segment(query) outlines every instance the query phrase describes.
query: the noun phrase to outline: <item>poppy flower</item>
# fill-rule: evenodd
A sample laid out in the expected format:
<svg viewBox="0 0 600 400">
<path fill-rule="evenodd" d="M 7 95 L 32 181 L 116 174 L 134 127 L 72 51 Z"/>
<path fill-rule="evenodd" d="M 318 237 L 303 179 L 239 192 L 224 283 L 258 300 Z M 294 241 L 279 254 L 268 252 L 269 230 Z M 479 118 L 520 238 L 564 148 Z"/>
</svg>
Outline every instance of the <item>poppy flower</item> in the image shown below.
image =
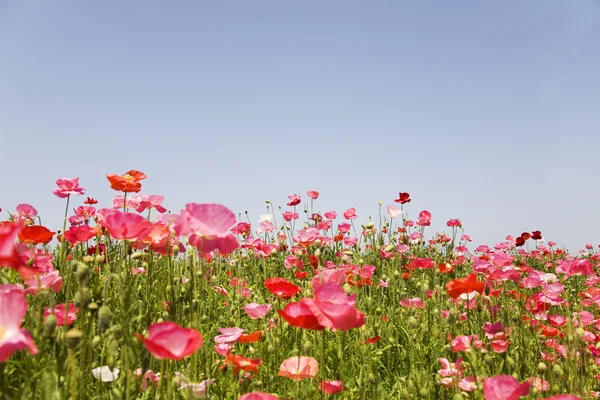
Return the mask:
<svg viewBox="0 0 600 400">
<path fill-rule="evenodd" d="M 356 295 L 347 295 L 343 288 L 334 283 L 325 283 L 314 291 L 314 298 L 302 298 L 301 303 L 309 308 L 312 313 L 317 319 L 320 325 L 335 331 L 336 330 L 345 331 L 354 328 L 358 328 L 365 324 L 365 315 L 355 308 L 356 300 Z"/>
<path fill-rule="evenodd" d="M 95 199 L 90 197 L 86 197 L 88 198 L 84 201 L 84 204 L 91 205 L 97 204 L 99 202 Z"/>
<path fill-rule="evenodd" d="M 242 308 L 251 319 L 257 319 L 264 318 L 272 307 L 273 306 L 269 304 L 261 305 L 257 303 L 250 303 Z"/>
<path fill-rule="evenodd" d="M 188 203 L 179 216 L 174 227 L 175 231 L 178 235 L 189 235 L 189 243 L 194 246 L 202 253 L 208 253 L 214 250 L 218 249 L 221 254 L 229 254 L 238 248 L 239 244 L 231 229 L 236 223 L 236 219 L 235 215 L 231 210 L 224 206 L 219 204 L 206 204 Z"/>
<path fill-rule="evenodd" d="M 37 225 L 30 225 L 22 228 L 18 235 L 19 240 L 24 243 L 35 244 L 45 244 L 49 243 L 52 239 L 55 233 L 51 231 L 47 228 L 43 226 Z"/>
<path fill-rule="evenodd" d="M 273 294 L 277 297 L 285 300 L 290 298 L 294 296 L 301 291 L 301 287 L 294 284 L 284 278 L 269 278 L 264 282 L 264 286 Z"/>
<path fill-rule="evenodd" d="M 510 375 L 501 375 L 484 379 L 484 400 L 517 400 L 523 396 L 528 396 L 530 392 L 530 382 L 527 381 L 521 384 L 517 379 Z"/>
<path fill-rule="evenodd" d="M 106 176 L 110 183 L 111 188 L 114 190 L 129 193 L 133 192 L 138 193 L 141 189 L 141 183 L 138 182 L 147 178 L 147 177 L 144 173 L 136 170 L 131 170 L 124 174 L 125 175 L 107 174 Z"/>
<path fill-rule="evenodd" d="M 87 225 L 82 225 L 80 226 L 72 226 L 67 230 L 65 232 L 64 236 L 66 241 L 73 245 L 86 242 L 95 236 L 96 236 L 96 229 L 93 228 Z"/>
<path fill-rule="evenodd" d="M 341 381 L 337 381 L 323 380 L 319 385 L 319 390 L 320 390 L 325 393 L 331 394 L 335 394 L 339 393 L 344 389 L 343 382 Z"/>
<path fill-rule="evenodd" d="M 475 292 L 482 294 L 485 288 L 485 284 L 477 280 L 477 275 L 473 273 L 464 278 L 455 279 L 450 281 L 446 284 L 446 289 L 449 296 L 455 299 L 459 297 L 464 294 L 469 294 Z"/>
<path fill-rule="evenodd" d="M 261 392 L 250 392 L 252 393 L 247 393 L 239 397 L 238 400 L 278 400 L 281 399 L 277 396 L 272 394 Z"/>
<path fill-rule="evenodd" d="M 20 328 L 26 313 L 28 305 L 25 296 L 24 290 L 20 286 L 5 284 L 0 284 L 0 314 L 0 363 L 7 362 L 14 352 L 26 349 L 33 355 L 37 354 L 38 350 L 30 334 L 27 330 Z"/>
<path fill-rule="evenodd" d="M 259 341 L 263 338 L 263 332 L 260 330 L 253 332 L 249 334 L 242 334 L 240 337 L 239 342 L 242 343 L 255 343 Z"/>
<path fill-rule="evenodd" d="M 410 194 L 405 192 L 400 192 L 398 198 L 394 200 L 396 202 L 402 204 L 408 203 L 411 201 Z"/>
<path fill-rule="evenodd" d="M 15 243 L 19 233 L 23 226 L 21 222 L 0 222 L 0 267 L 9 267 L 15 269 L 23 279 L 29 279 L 36 276 L 41 272 L 36 269 L 28 267 L 24 261 L 22 260 Z"/>
<path fill-rule="evenodd" d="M 346 210 L 345 210 L 343 214 L 344 218 L 348 220 L 351 219 L 355 219 L 357 218 L 356 209 L 354 208 L 350 208 Z"/>
<path fill-rule="evenodd" d="M 316 378 L 318 371 L 318 363 L 316 359 L 306 356 L 294 356 L 283 361 L 277 374 L 277 375 L 289 378 L 296 381 L 300 381 L 309 378 Z"/>
<path fill-rule="evenodd" d="M 541 240 L 542 238 L 542 236 L 541 231 L 532 231 L 531 235 L 531 239 L 536 240 Z"/>
<path fill-rule="evenodd" d="M 200 332 L 191 328 L 181 328 L 178 324 L 171 322 L 164 322 L 160 323 L 155 323 L 151 324 L 148 330 L 149 334 L 148 338 L 144 338 L 140 333 L 135 335 L 142 340 L 147 350 L 157 359 L 163 359 L 180 360 L 189 356 L 196 352 L 203 345 L 203 338 Z"/>
<path fill-rule="evenodd" d="M 57 326 L 63 326 L 65 325 L 70 326 L 76 320 L 77 316 L 78 309 L 74 303 L 69 303 L 68 306 L 64 303 L 55 306 L 54 308 L 45 308 L 43 315 L 45 320 L 49 315 L 54 314 L 57 319 Z"/>
<path fill-rule="evenodd" d="M 301 198 L 298 194 L 294 194 L 289 196 L 288 197 L 290 201 L 287 204 L 287 206 L 295 206 L 301 203 Z"/>
<path fill-rule="evenodd" d="M 277 310 L 278 314 L 291 326 L 309 330 L 323 330 L 324 328 L 319 322 L 316 316 L 311 311 L 309 307 L 299 302 L 293 302 L 286 305 L 283 310 Z"/>
<path fill-rule="evenodd" d="M 79 177 L 75 178 L 60 178 L 55 182 L 60 187 L 52 192 L 59 198 L 66 198 L 72 194 L 77 194 L 82 195 L 85 193 L 85 189 L 79 186 Z"/>
<path fill-rule="evenodd" d="M 140 215 L 130 213 L 126 213 L 118 210 L 108 210 L 103 213 L 103 219 L 99 222 L 102 226 L 106 227 L 113 239 L 126 240 L 132 240 L 145 239 L 152 230 L 153 228 L 153 224 Z"/>
<path fill-rule="evenodd" d="M 524 245 L 525 243 L 525 239 L 522 237 L 517 237 L 515 241 L 515 245 L 516 247 L 520 247 Z"/>
<path fill-rule="evenodd" d="M 531 238 L 531 234 L 527 232 L 524 232 L 519 236 L 525 240 L 527 240 Z"/>
<path fill-rule="evenodd" d="M 247 358 L 241 355 L 236 355 L 229 353 L 226 356 L 227 363 L 234 366 L 234 374 L 237 375 L 240 370 L 247 372 L 253 372 L 257 375 L 259 366 L 263 363 L 261 358 L 253 359 Z"/>
<path fill-rule="evenodd" d="M 307 191 L 307 196 L 311 198 L 316 200 L 319 196 L 320 193 L 316 191 L 312 190 L 308 190 L 310 191 Z"/>
<path fill-rule="evenodd" d="M 23 221 L 26 223 L 33 223 L 33 221 L 38 214 L 38 211 L 34 207 L 29 204 L 19 204 L 16 208 L 16 212 L 12 216 L 13 221 Z"/>
</svg>

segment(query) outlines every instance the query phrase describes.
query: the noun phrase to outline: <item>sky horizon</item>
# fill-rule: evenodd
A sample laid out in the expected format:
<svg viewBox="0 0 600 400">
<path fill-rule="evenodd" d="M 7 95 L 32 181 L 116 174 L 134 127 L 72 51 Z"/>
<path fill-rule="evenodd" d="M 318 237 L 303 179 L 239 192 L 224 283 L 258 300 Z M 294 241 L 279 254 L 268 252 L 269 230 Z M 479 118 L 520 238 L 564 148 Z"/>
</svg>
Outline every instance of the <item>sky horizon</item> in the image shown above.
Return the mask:
<svg viewBox="0 0 600 400">
<path fill-rule="evenodd" d="M 211 3 L 182 1 L 174 5 L 152 0 L 142 2 L 29 2 L 0 0 L 0 155 L 2 219 L 21 202 L 36 206 L 46 227 L 61 230 L 65 201 L 52 195 L 57 178 L 78 176 L 87 194 L 70 199 L 73 206 L 81 205 L 87 195 L 100 200 L 98 206 L 109 207 L 115 194 L 104 175 L 136 169 L 148 174 L 141 193 L 164 195 L 166 207 L 176 213 L 188 202 L 224 204 L 237 214 L 248 211 L 256 228 L 267 199 L 286 209 L 287 196 L 313 190 L 321 192 L 315 210 L 339 212 L 355 206 L 362 224 L 371 216 L 377 220 L 378 201 L 383 201 L 383 212 L 401 192 L 409 192 L 414 200 L 405 206 L 411 220 L 423 209 L 434 215 L 426 236 L 446 230 L 446 220 L 460 218 L 474 245 L 493 245 L 524 231 L 540 230 L 545 238 L 575 253 L 590 242 L 597 251 L 600 240 L 598 202 L 600 102 L 600 2 L 590 0 L 574 2 L 532 0 L 489 3 L 464 0 L 445 7 L 434 1 L 408 2 L 311 1 L 299 3 L 268 1 Z"/>
</svg>

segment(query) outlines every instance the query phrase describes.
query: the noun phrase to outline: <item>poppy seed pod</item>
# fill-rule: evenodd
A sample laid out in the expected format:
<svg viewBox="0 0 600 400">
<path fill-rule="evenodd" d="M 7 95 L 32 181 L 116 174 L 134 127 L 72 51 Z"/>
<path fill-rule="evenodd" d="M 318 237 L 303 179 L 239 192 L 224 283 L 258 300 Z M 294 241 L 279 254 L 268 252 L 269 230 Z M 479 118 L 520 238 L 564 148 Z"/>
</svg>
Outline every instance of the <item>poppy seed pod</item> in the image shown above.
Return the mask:
<svg viewBox="0 0 600 400">
<path fill-rule="evenodd" d="M 112 320 L 112 312 L 109 306 L 104 305 L 99 309 L 98 320 L 98 325 L 100 332 L 102 332 L 106 331 L 109 327 Z"/>
<path fill-rule="evenodd" d="M 67 332 L 66 337 L 66 342 L 70 349 L 74 350 L 78 345 L 83 335 L 83 332 L 78 329 L 72 329 Z"/>
<path fill-rule="evenodd" d="M 51 336 L 54 332 L 57 325 L 57 317 L 53 314 L 49 314 L 45 319 L 43 325 L 44 332 L 48 335 Z"/>
</svg>

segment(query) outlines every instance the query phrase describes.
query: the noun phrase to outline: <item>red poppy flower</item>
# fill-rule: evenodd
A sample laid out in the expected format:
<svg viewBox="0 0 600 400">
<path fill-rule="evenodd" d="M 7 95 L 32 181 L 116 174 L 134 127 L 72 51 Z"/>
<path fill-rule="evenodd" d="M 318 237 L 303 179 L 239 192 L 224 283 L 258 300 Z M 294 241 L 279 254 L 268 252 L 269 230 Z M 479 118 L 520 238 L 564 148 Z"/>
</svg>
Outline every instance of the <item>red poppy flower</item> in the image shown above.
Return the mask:
<svg viewBox="0 0 600 400">
<path fill-rule="evenodd" d="M 532 231 L 531 238 L 531 239 L 536 240 L 541 240 L 542 238 L 542 236 L 541 231 Z"/>
<path fill-rule="evenodd" d="M 456 299 L 463 294 L 471 293 L 476 291 L 480 294 L 482 294 L 485 288 L 485 284 L 477 280 L 477 275 L 473 273 L 464 278 L 456 279 L 449 281 L 446 285 L 446 289 L 450 297 Z"/>
<path fill-rule="evenodd" d="M 294 302 L 286 305 L 283 310 L 277 310 L 278 314 L 288 322 L 291 326 L 309 330 L 323 330 L 324 328 L 318 321 L 317 317 L 312 313 L 309 307 L 299 302 Z"/>
<path fill-rule="evenodd" d="M 135 170 L 131 170 L 124 174 L 125 175 L 107 174 L 106 176 L 110 183 L 111 188 L 117 191 L 126 192 L 139 192 L 141 189 L 141 185 L 140 181 L 148 177 L 142 172 Z"/>
<path fill-rule="evenodd" d="M 380 341 L 381 339 L 381 337 L 379 336 L 374 336 L 376 337 L 372 337 L 363 342 L 360 342 L 361 345 L 368 344 L 374 344 Z"/>
<path fill-rule="evenodd" d="M 259 341 L 263 338 L 263 333 L 260 329 L 259 331 L 255 331 L 249 334 L 242 334 L 240 337 L 239 342 L 242 343 L 255 343 Z"/>
<path fill-rule="evenodd" d="M 409 203 L 411 201 L 410 194 L 405 192 L 400 192 L 399 194 L 399 198 L 395 199 L 394 201 L 401 204 Z"/>
<path fill-rule="evenodd" d="M 289 299 L 294 296 L 301 291 L 301 287 L 294 284 L 284 278 L 269 278 L 264 282 L 264 286 L 273 294 L 277 297 L 283 299 Z"/>
<path fill-rule="evenodd" d="M 515 246 L 520 247 L 524 245 L 525 243 L 525 239 L 522 237 L 517 237 L 515 241 Z"/>
<path fill-rule="evenodd" d="M 227 363 L 234 366 L 234 374 L 237 375 L 240 370 L 247 372 L 253 372 L 257 374 L 259 366 L 262 364 L 262 359 L 253 359 L 247 358 L 241 355 L 236 355 L 229 353 L 226 355 Z"/>
<path fill-rule="evenodd" d="M 531 234 L 527 232 L 523 232 L 521 235 L 521 237 L 525 240 L 527 240 L 531 238 Z"/>
<path fill-rule="evenodd" d="M 95 199 L 90 197 L 86 197 L 88 198 L 84 201 L 84 204 L 93 205 L 93 204 L 97 204 L 99 202 Z"/>
<path fill-rule="evenodd" d="M 19 240 L 24 243 L 39 244 L 46 244 L 50 242 L 56 232 L 52 232 L 47 228 L 43 226 L 35 225 L 30 226 L 26 226 L 22 228 L 18 235 Z"/>
</svg>

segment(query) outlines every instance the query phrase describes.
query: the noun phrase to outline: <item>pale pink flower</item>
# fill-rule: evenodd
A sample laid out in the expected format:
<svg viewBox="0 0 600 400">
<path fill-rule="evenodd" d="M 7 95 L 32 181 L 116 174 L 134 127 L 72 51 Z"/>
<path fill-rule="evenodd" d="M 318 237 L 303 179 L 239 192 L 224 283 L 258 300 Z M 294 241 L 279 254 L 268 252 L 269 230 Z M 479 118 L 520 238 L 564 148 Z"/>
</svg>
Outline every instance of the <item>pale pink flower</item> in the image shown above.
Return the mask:
<svg viewBox="0 0 600 400">
<path fill-rule="evenodd" d="M 315 378 L 318 372 L 318 362 L 314 358 L 305 356 L 297 356 L 286 359 L 282 362 L 280 369 L 277 375 L 286 377 L 296 381 L 298 381 L 309 378 Z"/>
<path fill-rule="evenodd" d="M 13 221 L 22 221 L 32 223 L 38 214 L 38 212 L 32 205 L 28 204 L 19 204 L 16 208 L 16 212 L 12 215 Z"/>
<path fill-rule="evenodd" d="M 60 187 L 52 192 L 59 198 L 65 198 L 73 194 L 77 194 L 82 195 L 86 192 L 84 188 L 79 187 L 79 177 L 75 178 L 59 178 L 55 183 Z"/>
<path fill-rule="evenodd" d="M 60 276 L 59 271 L 55 270 L 31 279 L 25 280 L 24 283 L 29 286 L 26 290 L 26 293 L 31 294 L 36 294 L 44 288 L 51 288 L 53 291 L 58 292 L 61 290 L 63 282 L 63 278 Z"/>
<path fill-rule="evenodd" d="M 387 210 L 388 214 L 391 218 L 396 218 L 399 216 L 403 213 L 402 209 L 396 206 L 388 206 Z"/>
<path fill-rule="evenodd" d="M 257 303 L 250 303 L 242 308 L 247 314 L 251 319 L 257 319 L 264 318 L 271 309 L 272 305 L 270 304 L 261 305 Z"/>
<path fill-rule="evenodd" d="M 238 342 L 241 336 L 247 330 L 236 327 L 230 328 L 219 328 L 218 331 L 222 334 L 215 336 L 214 341 L 218 344 L 230 344 Z"/>
</svg>

